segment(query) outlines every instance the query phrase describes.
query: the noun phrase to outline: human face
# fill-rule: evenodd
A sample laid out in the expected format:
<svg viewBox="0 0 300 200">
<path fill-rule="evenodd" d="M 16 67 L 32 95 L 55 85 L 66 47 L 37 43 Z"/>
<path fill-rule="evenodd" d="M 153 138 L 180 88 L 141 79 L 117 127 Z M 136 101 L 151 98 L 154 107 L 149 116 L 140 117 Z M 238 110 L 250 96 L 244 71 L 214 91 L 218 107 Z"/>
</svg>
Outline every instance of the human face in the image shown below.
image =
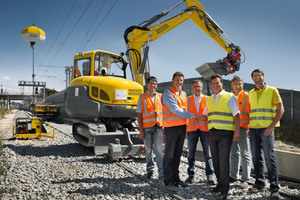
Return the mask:
<svg viewBox="0 0 300 200">
<path fill-rule="evenodd" d="M 243 81 L 241 80 L 234 80 L 231 84 L 232 90 L 233 88 L 233 92 L 236 96 L 237 95 L 243 90 Z"/>
<path fill-rule="evenodd" d="M 153 93 L 154 93 L 157 87 L 157 82 L 154 80 L 150 80 L 146 85 L 147 90 L 152 94 Z"/>
<path fill-rule="evenodd" d="M 256 87 L 259 89 L 263 88 L 264 84 L 264 75 L 262 73 L 258 72 L 254 72 L 252 76 L 252 80 L 254 81 Z"/>
<path fill-rule="evenodd" d="M 214 90 L 215 94 L 216 94 L 220 93 L 223 89 L 223 84 L 220 80 L 219 78 L 216 78 L 211 80 L 212 89 Z"/>
<path fill-rule="evenodd" d="M 200 96 L 202 92 L 203 88 L 203 87 L 202 83 L 201 85 L 200 82 L 195 82 L 197 83 L 193 83 L 192 87 L 192 91 L 193 90 L 195 95 L 198 96 Z"/>
<path fill-rule="evenodd" d="M 176 77 L 172 80 L 173 86 L 173 88 L 176 89 L 174 90 L 178 92 L 181 87 L 182 87 L 184 80 L 183 76 L 174 76 Z"/>
</svg>

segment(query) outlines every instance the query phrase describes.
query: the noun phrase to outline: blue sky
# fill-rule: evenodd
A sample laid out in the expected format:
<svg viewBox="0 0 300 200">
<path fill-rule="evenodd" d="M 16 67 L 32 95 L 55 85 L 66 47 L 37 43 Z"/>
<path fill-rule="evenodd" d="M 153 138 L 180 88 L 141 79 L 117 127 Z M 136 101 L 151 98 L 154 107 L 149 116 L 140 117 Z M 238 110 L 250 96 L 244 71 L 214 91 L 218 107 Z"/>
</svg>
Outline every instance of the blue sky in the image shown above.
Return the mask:
<svg viewBox="0 0 300 200">
<path fill-rule="evenodd" d="M 72 65 L 73 56 L 80 50 L 85 51 L 100 49 L 116 53 L 125 52 L 126 48 L 123 36 L 125 29 L 132 25 L 136 25 L 177 4 L 181 0 L 118 0 L 115 4 L 115 0 L 93 0 L 84 15 L 80 17 L 90 2 L 90 0 L 13 0 L 7 1 L 1 0 L 0 11 L 1 36 L 0 41 L 0 84 L 10 93 L 20 93 L 21 89 L 17 86 L 19 80 L 32 81 L 32 51 L 29 44 L 21 39 L 21 31 L 26 27 L 34 25 L 44 30 L 46 34 L 46 40 L 35 45 L 35 72 L 37 81 L 45 81 L 48 88 L 59 90 L 65 89 L 65 76 L 64 67 Z M 299 20 L 300 16 L 299 12 L 300 0 L 281 1 L 277 0 L 255 0 L 251 1 L 231 0 L 202 0 L 199 1 L 214 20 L 222 27 L 225 32 L 236 44 L 240 46 L 246 55 L 246 61 L 240 66 L 240 71 L 235 73 L 243 78 L 244 82 L 252 83 L 250 75 L 254 69 L 261 68 L 266 72 L 265 80 L 268 84 L 284 89 L 292 89 L 300 91 L 300 83 L 299 79 L 300 69 L 298 58 L 300 54 L 300 41 L 299 37 L 300 27 Z M 149 52 L 151 74 L 157 77 L 160 82 L 170 81 L 173 73 L 177 71 L 182 71 L 187 79 L 201 76 L 194 69 L 206 62 L 213 62 L 226 56 L 226 52 L 192 22 L 188 20 L 150 44 L 150 54 Z M 182 4 L 166 16 L 170 17 L 186 8 L 186 4 Z M 39 65 L 54 66 L 58 67 L 48 67 L 46 72 Z M 28 87 L 24 92 L 30 94 L 33 89 Z M 99 11 L 101 12 L 96 19 L 94 25 L 90 28 Z M 232 75 L 223 77 L 231 80 Z M 73 9 L 68 18 L 67 17 L 73 5 Z M 112 6 L 110 13 L 104 18 Z M 89 43 L 85 38 L 90 38 Z"/>
</svg>

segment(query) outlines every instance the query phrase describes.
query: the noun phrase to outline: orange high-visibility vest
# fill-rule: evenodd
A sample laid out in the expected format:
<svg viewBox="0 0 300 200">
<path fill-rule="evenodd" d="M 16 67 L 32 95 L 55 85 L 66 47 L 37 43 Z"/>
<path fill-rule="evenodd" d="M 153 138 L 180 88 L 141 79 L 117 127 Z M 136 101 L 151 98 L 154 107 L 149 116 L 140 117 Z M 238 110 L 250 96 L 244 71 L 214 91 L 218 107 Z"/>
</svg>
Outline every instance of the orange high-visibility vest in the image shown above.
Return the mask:
<svg viewBox="0 0 300 200">
<path fill-rule="evenodd" d="M 187 119 L 184 119 L 171 112 L 168 107 L 162 104 L 163 116 L 163 126 L 166 127 L 171 127 L 175 126 L 186 125 L 187 123 Z M 180 96 L 177 94 L 173 87 L 166 89 L 170 91 L 177 103 L 179 107 L 185 110 L 187 110 L 187 102 L 186 98 L 187 98 L 186 94 L 183 90 L 180 95 Z"/>
<path fill-rule="evenodd" d="M 161 94 L 157 93 L 156 92 L 155 101 L 155 105 L 152 100 L 147 93 L 146 91 L 143 95 L 141 95 L 142 110 L 143 128 L 148 128 L 152 127 L 156 125 L 161 127 L 163 123 L 162 122 L 162 109 L 161 98 Z"/>
<path fill-rule="evenodd" d="M 195 131 L 198 129 L 202 131 L 208 132 L 208 121 L 199 121 L 195 119 L 188 119 L 188 126 L 187 130 L 188 132 Z M 190 95 L 192 96 L 188 97 L 187 103 L 188 107 L 188 111 L 192 113 L 192 114 L 196 114 L 197 112 L 195 104 L 195 95 Z M 202 115 L 203 111 L 204 107 L 205 109 L 206 101 L 207 97 L 203 94 L 200 103 L 198 113 L 198 115 Z"/>
<path fill-rule="evenodd" d="M 246 129 L 249 129 L 249 122 L 250 116 L 249 118 L 250 111 L 249 100 L 248 93 L 244 91 L 242 91 L 239 96 L 238 101 L 239 108 L 240 114 L 240 127 L 242 127 Z"/>
</svg>

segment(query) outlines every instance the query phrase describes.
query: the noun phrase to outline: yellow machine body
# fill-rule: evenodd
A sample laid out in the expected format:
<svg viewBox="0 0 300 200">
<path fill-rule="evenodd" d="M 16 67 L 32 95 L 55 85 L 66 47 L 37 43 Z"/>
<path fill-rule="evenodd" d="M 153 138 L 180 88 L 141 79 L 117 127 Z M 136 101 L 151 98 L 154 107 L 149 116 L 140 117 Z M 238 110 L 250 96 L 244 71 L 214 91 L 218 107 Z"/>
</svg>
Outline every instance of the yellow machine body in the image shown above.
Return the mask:
<svg viewBox="0 0 300 200">
<path fill-rule="evenodd" d="M 52 138 L 54 141 L 55 135 L 55 131 L 53 128 L 53 134 L 51 135 L 47 134 L 51 132 L 50 127 L 50 123 L 49 121 L 48 129 L 46 130 L 43 124 L 41 119 L 36 117 L 34 118 L 17 118 L 15 124 L 15 126 L 13 126 L 13 138 L 21 138 L 25 139 L 34 137 L 35 138 L 39 138 L 43 137 Z"/>
</svg>

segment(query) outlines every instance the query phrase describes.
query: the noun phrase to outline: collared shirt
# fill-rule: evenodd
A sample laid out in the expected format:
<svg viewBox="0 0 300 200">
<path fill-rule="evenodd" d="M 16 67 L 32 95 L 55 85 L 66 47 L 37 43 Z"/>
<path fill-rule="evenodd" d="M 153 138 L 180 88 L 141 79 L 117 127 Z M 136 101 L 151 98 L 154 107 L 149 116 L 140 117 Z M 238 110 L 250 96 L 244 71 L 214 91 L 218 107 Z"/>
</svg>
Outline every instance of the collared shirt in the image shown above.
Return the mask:
<svg viewBox="0 0 300 200">
<path fill-rule="evenodd" d="M 199 112 L 200 102 L 201 102 L 202 94 L 199 95 L 201 96 L 198 96 L 194 95 L 195 105 L 197 113 Z"/>
<path fill-rule="evenodd" d="M 138 100 L 137 107 L 136 113 L 137 112 L 138 113 L 142 113 L 143 112 L 142 109 L 141 95 Z M 146 90 L 146 91 L 148 95 L 151 99 L 154 105 L 155 105 L 155 99 L 156 93 L 155 91 L 152 95 L 150 92 L 151 91 Z"/>
<path fill-rule="evenodd" d="M 240 113 L 239 110 L 237 99 L 232 92 L 231 94 L 230 92 L 231 96 L 228 102 L 228 107 L 231 111 L 233 116 L 235 116 Z M 226 91 L 224 90 L 223 89 L 220 93 L 216 94 L 214 94 L 214 105 L 216 104 L 221 94 L 222 94 Z M 206 105 L 203 111 L 203 115 L 208 115 L 207 105 Z"/>
<path fill-rule="evenodd" d="M 277 88 L 275 88 L 275 90 L 273 92 L 272 101 L 272 105 L 275 105 L 279 103 L 282 103 L 282 99 L 281 98 L 279 92 Z M 264 85 L 262 89 L 259 89 L 255 87 L 254 91 L 256 92 L 257 96 L 257 100 L 258 102 L 267 85 L 265 82 Z"/>
<path fill-rule="evenodd" d="M 162 103 L 169 108 L 170 111 L 176 115 L 184 119 L 190 119 L 194 118 L 194 115 L 192 113 L 188 112 L 185 110 L 179 107 L 178 104 L 174 98 L 172 94 L 169 90 L 167 90 L 163 93 L 162 100 L 163 101 Z M 180 94 L 182 90 L 179 91 L 179 95 L 181 98 Z"/>
</svg>

